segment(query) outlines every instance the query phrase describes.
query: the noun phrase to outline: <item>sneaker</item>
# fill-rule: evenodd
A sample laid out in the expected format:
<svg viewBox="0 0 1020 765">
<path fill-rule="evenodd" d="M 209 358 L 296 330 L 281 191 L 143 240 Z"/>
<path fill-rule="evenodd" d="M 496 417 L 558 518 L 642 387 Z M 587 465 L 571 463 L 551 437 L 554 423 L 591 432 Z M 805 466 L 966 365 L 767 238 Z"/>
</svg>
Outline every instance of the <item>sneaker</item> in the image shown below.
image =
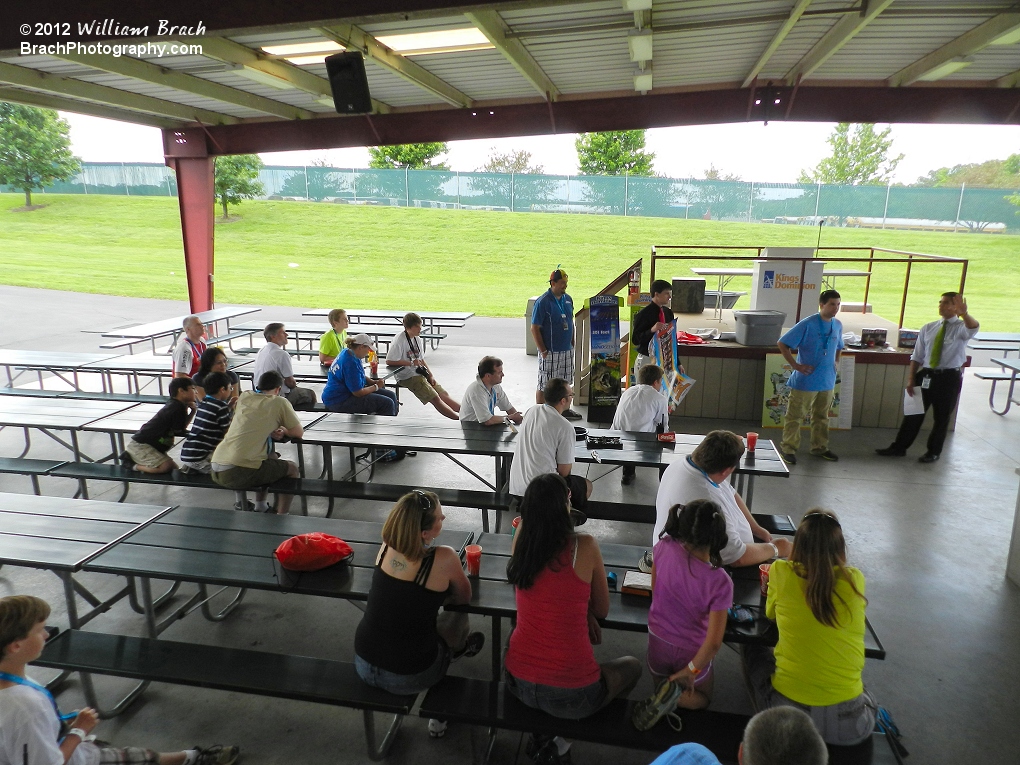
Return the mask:
<svg viewBox="0 0 1020 765">
<path fill-rule="evenodd" d="M 797 465 L 797 460 L 796 455 L 793 453 L 780 452 L 780 454 L 784 462 L 785 462 L 789 465 Z"/>
<path fill-rule="evenodd" d="M 628 471 L 628 466 L 624 466 L 621 481 L 622 485 L 628 485 L 634 482 L 636 475 L 636 471 L 634 467 L 630 467 Z"/>
<path fill-rule="evenodd" d="M 839 457 L 830 450 L 826 450 L 822 452 L 812 452 L 813 455 L 822 459 L 833 462 L 838 461 Z"/>
<path fill-rule="evenodd" d="M 933 463 L 939 460 L 940 456 L 939 454 L 934 454 L 927 451 L 925 454 L 918 458 L 918 462 L 928 464 Z"/>
<path fill-rule="evenodd" d="M 583 419 L 583 415 L 580 413 L 572 409 L 568 409 L 563 412 L 564 417 L 569 420 L 579 420 Z"/>
<path fill-rule="evenodd" d="M 525 753 L 530 759 L 535 760 L 541 750 L 545 748 L 547 744 L 553 741 L 553 737 L 543 734 L 536 734 L 532 733 L 525 747 Z"/>
<path fill-rule="evenodd" d="M 653 564 L 653 552 L 650 550 L 645 550 L 642 556 L 638 563 L 638 569 L 643 573 L 651 573 Z"/>
<path fill-rule="evenodd" d="M 469 635 L 463 648 L 459 651 L 453 654 L 452 659 L 469 658 L 477 655 L 483 649 L 485 642 L 485 635 L 481 632 L 474 632 Z"/>
<path fill-rule="evenodd" d="M 121 466 L 129 469 L 134 467 L 135 462 L 129 453 L 125 450 L 120 454 L 119 458 Z"/>
<path fill-rule="evenodd" d="M 428 733 L 431 738 L 442 738 L 446 733 L 448 725 L 448 722 L 444 720 L 433 719 L 429 719 L 428 726 Z"/>
<path fill-rule="evenodd" d="M 632 722 L 635 728 L 642 732 L 652 729 L 664 716 L 675 711 L 677 702 L 683 692 L 683 688 L 677 683 L 663 680 L 651 696 L 635 705 L 632 715 Z"/>
<path fill-rule="evenodd" d="M 877 455 L 889 457 L 902 457 L 906 455 L 906 451 L 893 446 L 888 447 L 875 450 Z"/>
<path fill-rule="evenodd" d="M 215 745 L 208 748 L 195 747 L 199 753 L 194 765 L 233 765 L 237 760 L 240 752 L 239 747 L 233 746 L 227 746 Z"/>
<path fill-rule="evenodd" d="M 533 733 L 526 746 L 525 751 L 529 758 L 539 765 L 570 765 L 571 761 L 570 749 L 560 755 L 555 737 Z"/>
<path fill-rule="evenodd" d="M 242 506 L 239 501 L 234 503 L 233 507 L 235 511 L 241 511 L 254 512 L 256 508 L 255 503 L 250 500 L 246 500 L 246 506 Z"/>
</svg>

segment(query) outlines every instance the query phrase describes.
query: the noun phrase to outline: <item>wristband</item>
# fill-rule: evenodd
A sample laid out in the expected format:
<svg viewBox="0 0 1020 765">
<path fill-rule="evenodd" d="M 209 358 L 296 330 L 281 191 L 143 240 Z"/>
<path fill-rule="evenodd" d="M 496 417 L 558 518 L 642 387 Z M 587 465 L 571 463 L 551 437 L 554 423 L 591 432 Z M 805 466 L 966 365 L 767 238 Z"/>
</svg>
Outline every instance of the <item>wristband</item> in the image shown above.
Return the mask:
<svg viewBox="0 0 1020 765">
<path fill-rule="evenodd" d="M 768 542 L 768 543 L 772 548 L 774 552 L 774 557 L 778 559 L 779 557 L 780 559 L 780 554 L 777 546 L 776 544 L 772 542 Z"/>
<path fill-rule="evenodd" d="M 82 743 L 87 739 L 88 735 L 83 729 L 77 728 L 71 728 L 67 734 L 68 736 L 72 735 L 77 736 Z"/>
<path fill-rule="evenodd" d="M 691 660 L 688 665 L 687 668 L 692 674 L 696 676 L 700 674 L 703 671 L 699 669 L 694 665 L 693 660 Z"/>
</svg>

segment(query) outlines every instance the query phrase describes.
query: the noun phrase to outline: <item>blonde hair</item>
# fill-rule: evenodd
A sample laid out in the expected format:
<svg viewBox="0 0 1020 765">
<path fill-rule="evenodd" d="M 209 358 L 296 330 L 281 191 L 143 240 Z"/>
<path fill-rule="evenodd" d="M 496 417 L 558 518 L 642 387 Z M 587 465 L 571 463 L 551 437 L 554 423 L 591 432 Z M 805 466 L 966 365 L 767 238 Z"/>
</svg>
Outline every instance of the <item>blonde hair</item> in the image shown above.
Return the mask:
<svg viewBox="0 0 1020 765">
<path fill-rule="evenodd" d="M 19 640 L 26 638 L 33 628 L 40 622 L 44 621 L 49 617 L 51 609 L 47 602 L 37 597 L 28 595 L 17 595 L 0 598 L 0 657 L 5 652 L 8 645 Z"/>
<path fill-rule="evenodd" d="M 421 532 L 433 527 L 440 505 L 438 497 L 433 491 L 415 490 L 400 498 L 389 513 L 382 530 L 383 542 L 412 562 L 422 560 L 425 551 Z"/>
<path fill-rule="evenodd" d="M 346 310 L 338 308 L 330 311 L 327 317 L 330 324 L 331 325 L 335 324 L 340 318 L 347 318 Z"/>
</svg>

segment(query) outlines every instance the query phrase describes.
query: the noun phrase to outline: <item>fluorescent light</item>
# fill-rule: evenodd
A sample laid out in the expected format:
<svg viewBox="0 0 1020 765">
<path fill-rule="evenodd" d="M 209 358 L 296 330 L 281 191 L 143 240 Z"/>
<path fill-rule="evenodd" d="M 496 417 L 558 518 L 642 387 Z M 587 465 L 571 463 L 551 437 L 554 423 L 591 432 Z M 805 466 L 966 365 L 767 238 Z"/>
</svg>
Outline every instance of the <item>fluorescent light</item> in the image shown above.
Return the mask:
<svg viewBox="0 0 1020 765">
<path fill-rule="evenodd" d="M 1020 42 L 1020 25 L 1015 28 L 1006 32 L 989 43 L 991 45 L 995 45 L 999 46 L 1006 45 L 1011 45 Z"/>
<path fill-rule="evenodd" d="M 344 50 L 343 46 L 331 40 L 322 40 L 320 41 L 294 44 L 271 46 L 263 46 L 261 49 L 265 52 L 275 56 L 286 57 L 285 56 L 319 53 L 328 54 Z"/>
<path fill-rule="evenodd" d="M 917 78 L 922 81 L 936 81 L 963 69 L 973 63 L 973 58 L 960 58 L 950 60 L 936 67 Z"/>
<path fill-rule="evenodd" d="M 379 42 L 393 50 L 406 56 L 493 49 L 494 45 L 487 39 L 481 31 L 473 27 L 468 28 L 383 36 L 377 38 Z"/>
<path fill-rule="evenodd" d="M 285 60 L 297 66 L 306 66 L 319 64 L 323 64 L 326 57 L 333 54 L 324 54 L 307 55 L 290 57 L 285 57 Z"/>
<path fill-rule="evenodd" d="M 648 71 L 636 73 L 634 77 L 634 90 L 643 94 L 652 90 L 653 86 L 653 75 L 651 71 L 647 70 Z"/>
<path fill-rule="evenodd" d="M 651 30 L 645 29 L 643 30 L 632 30 L 628 35 L 628 45 L 631 62 L 644 62 L 652 60 L 653 56 L 653 34 Z"/>
<path fill-rule="evenodd" d="M 242 65 L 233 70 L 240 75 L 255 82 L 283 90 L 292 89 L 293 86 L 286 80 L 263 71 Z"/>
</svg>

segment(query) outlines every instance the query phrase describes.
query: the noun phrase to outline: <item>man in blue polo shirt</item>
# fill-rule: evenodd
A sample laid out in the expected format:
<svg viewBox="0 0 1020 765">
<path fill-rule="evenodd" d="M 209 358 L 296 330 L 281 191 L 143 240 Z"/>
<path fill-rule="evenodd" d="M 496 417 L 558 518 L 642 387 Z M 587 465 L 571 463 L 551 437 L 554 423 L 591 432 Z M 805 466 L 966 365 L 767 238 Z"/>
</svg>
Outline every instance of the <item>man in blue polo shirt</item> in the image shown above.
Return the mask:
<svg viewBox="0 0 1020 765">
<path fill-rule="evenodd" d="M 796 455 L 801 439 L 800 431 L 806 412 L 810 412 L 811 419 L 810 453 L 828 461 L 837 461 L 838 457 L 828 447 L 829 425 L 829 410 L 832 402 L 840 353 L 844 345 L 842 324 L 835 317 L 840 307 L 840 294 L 834 290 L 827 290 L 820 293 L 818 313 L 802 320 L 780 338 L 778 346 L 786 361 L 794 370 L 787 384 L 791 389 L 785 417 L 781 451 L 782 458 L 789 464 L 796 464 Z"/>
<path fill-rule="evenodd" d="M 536 401 L 540 405 L 545 403 L 543 390 L 550 379 L 559 378 L 572 382 L 574 378 L 574 340 L 573 305 L 571 297 L 567 294 L 568 276 L 565 270 L 558 268 L 551 273 L 549 280 L 550 287 L 534 304 L 530 327 L 539 353 L 539 366 Z M 562 415 L 571 420 L 580 420 L 583 416 L 569 407 Z"/>
</svg>

